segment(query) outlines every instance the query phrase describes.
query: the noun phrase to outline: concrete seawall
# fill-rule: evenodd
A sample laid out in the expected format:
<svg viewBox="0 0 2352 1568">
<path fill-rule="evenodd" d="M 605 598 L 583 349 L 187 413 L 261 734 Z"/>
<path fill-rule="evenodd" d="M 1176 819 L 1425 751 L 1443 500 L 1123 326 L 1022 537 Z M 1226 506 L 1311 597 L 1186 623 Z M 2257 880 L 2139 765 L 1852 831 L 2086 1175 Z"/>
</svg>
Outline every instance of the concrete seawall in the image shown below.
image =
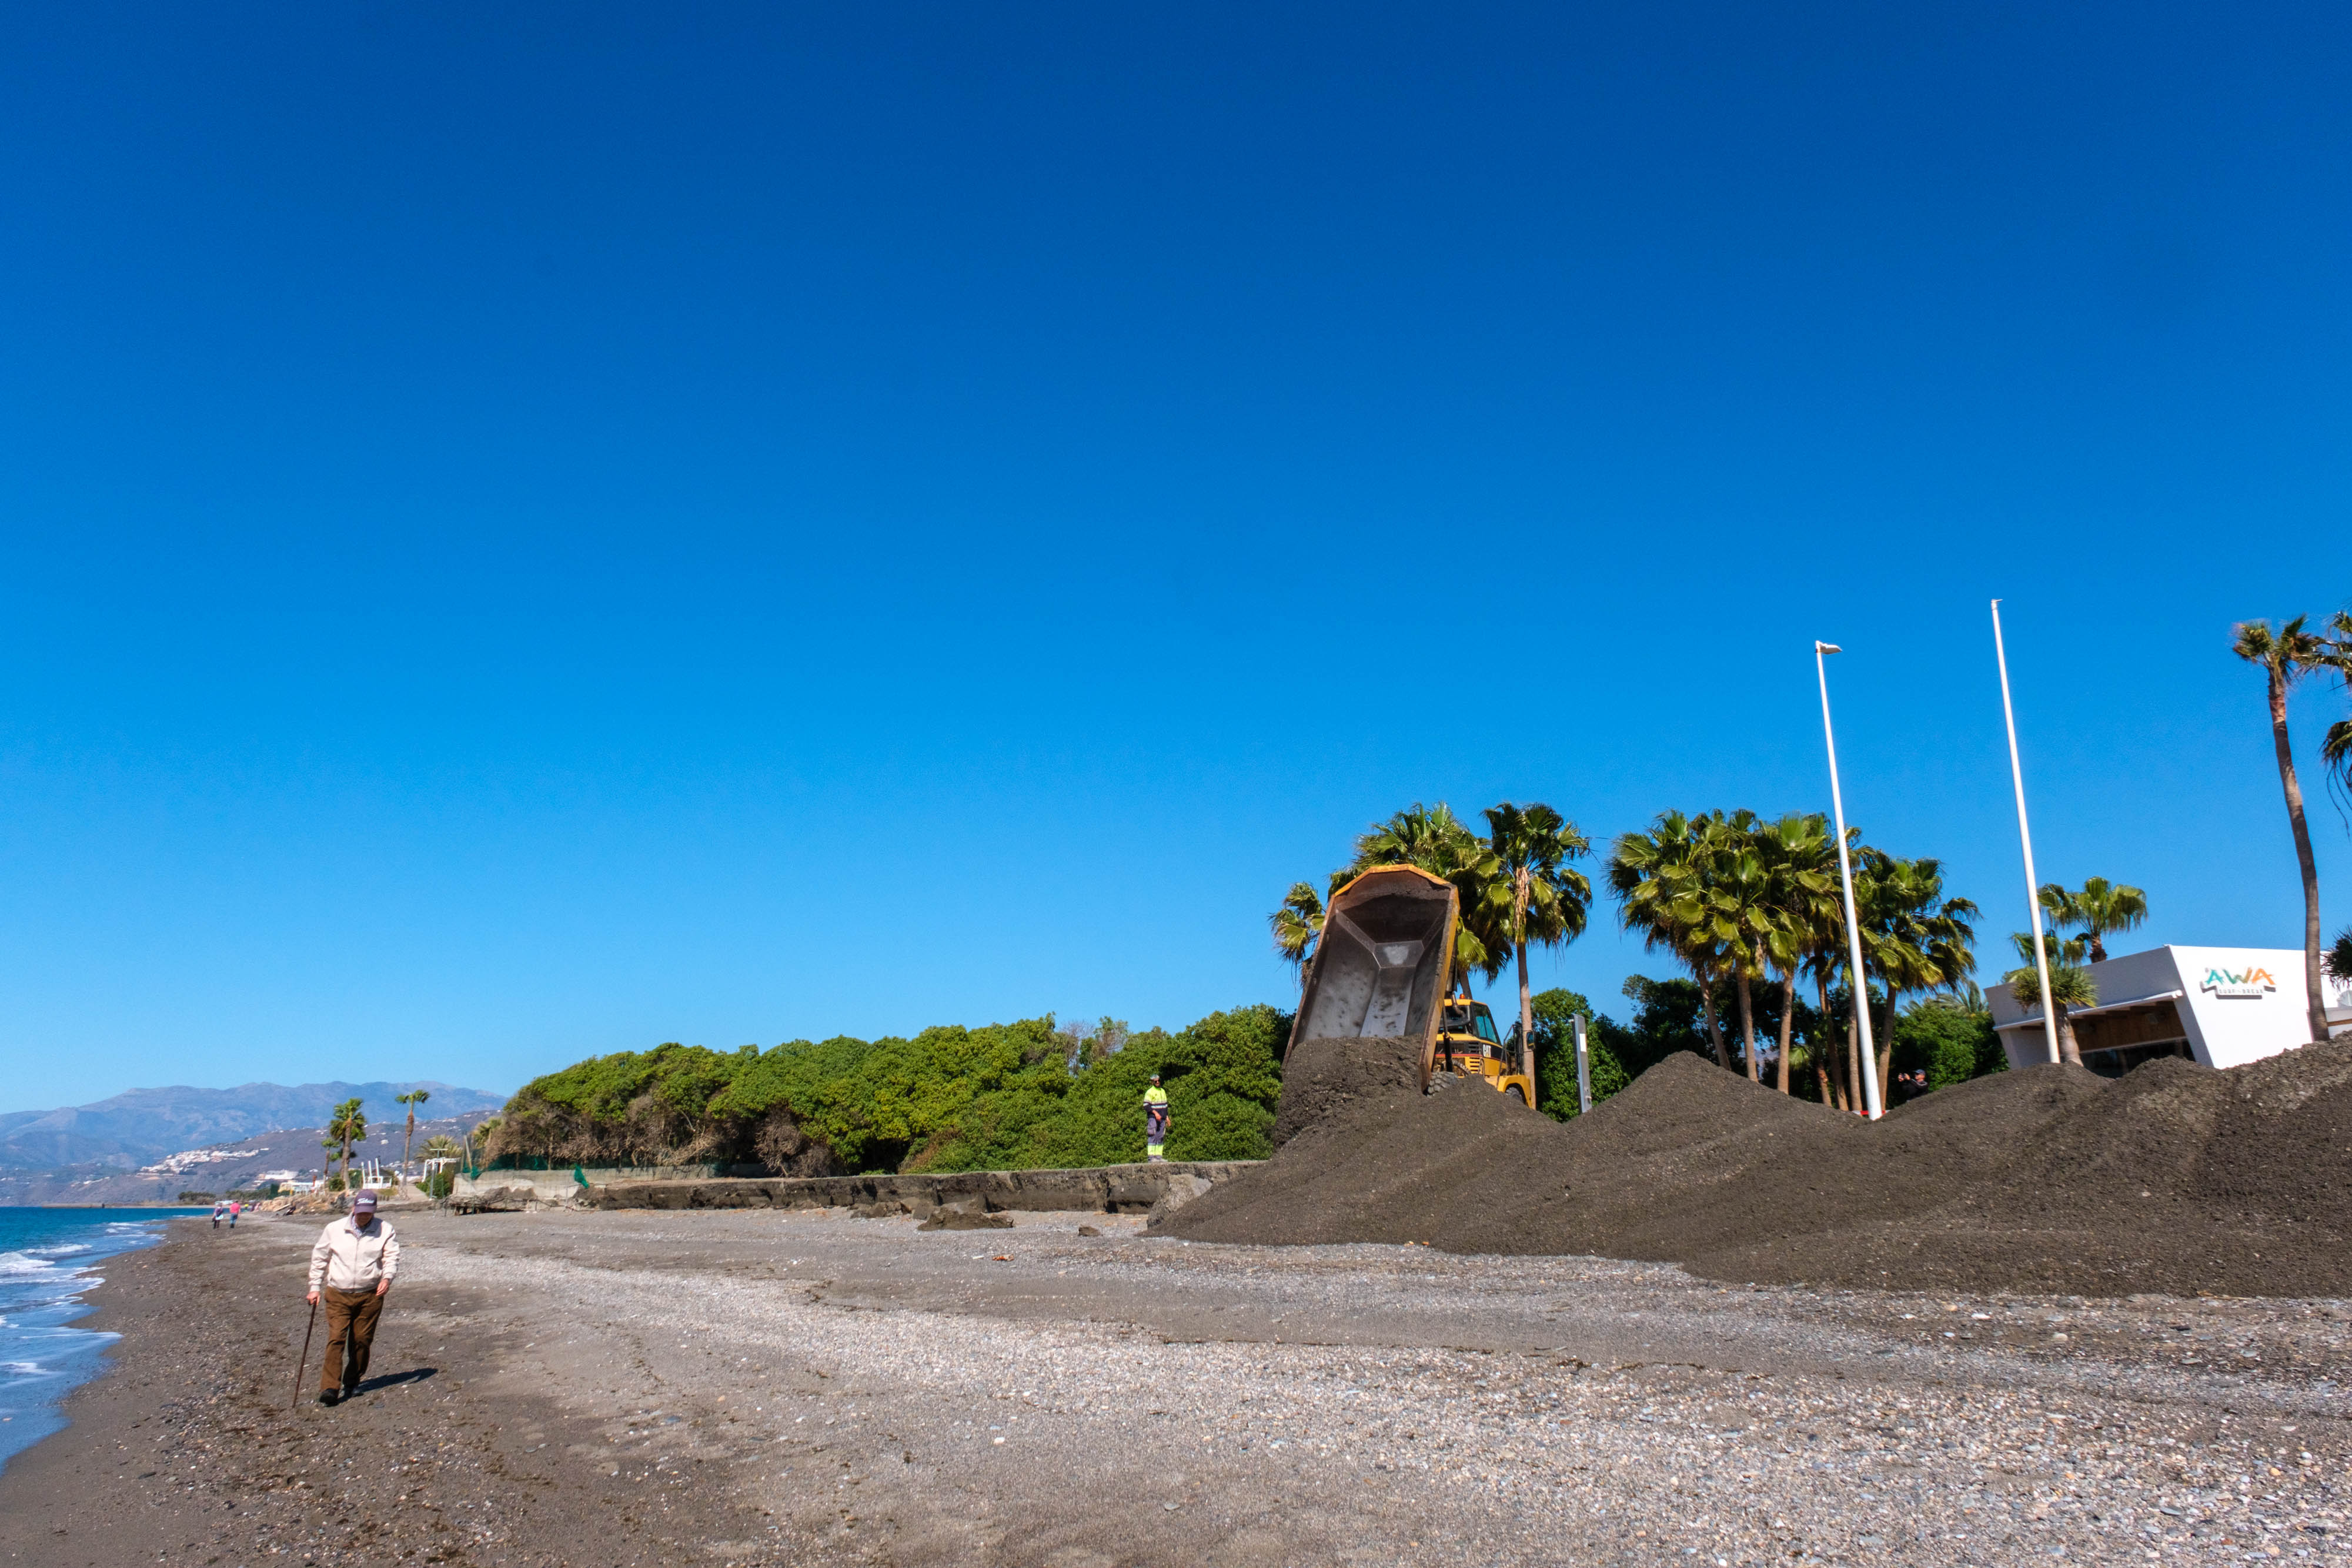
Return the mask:
<svg viewBox="0 0 2352 1568">
<path fill-rule="evenodd" d="M 584 1188 L 570 1170 L 489 1172 L 459 1180 L 450 1200 L 460 1212 L 560 1207 L 609 1209 L 677 1209 L 846 1207 L 877 1214 L 906 1212 L 922 1216 L 942 1207 L 971 1211 L 1040 1210 L 1122 1213 L 1167 1212 L 1256 1165 L 1256 1161 L 1140 1164 L 1072 1169 L 950 1173 L 931 1175 L 878 1174 L 826 1177 L 747 1177 L 681 1173 L 584 1169 Z"/>
<path fill-rule="evenodd" d="M 848 1207 L 872 1212 L 908 1212 L 921 1216 L 945 1207 L 976 1211 L 1039 1210 L 1125 1213 L 1165 1212 L 1254 1166 L 1257 1162 L 1171 1162 L 1072 1169 L 952 1173 L 938 1175 L 874 1174 L 838 1177 L 747 1178 L 621 1183 L 593 1188 L 586 1202 L 598 1208 Z"/>
<path fill-rule="evenodd" d="M 583 1192 L 622 1183 L 698 1181 L 738 1174 L 740 1167 L 707 1164 L 688 1166 L 621 1167 L 590 1166 L 574 1173 L 572 1166 L 543 1170 L 486 1170 L 472 1177 L 459 1173 L 452 1186 L 451 1206 L 458 1209 L 573 1207 Z"/>
</svg>

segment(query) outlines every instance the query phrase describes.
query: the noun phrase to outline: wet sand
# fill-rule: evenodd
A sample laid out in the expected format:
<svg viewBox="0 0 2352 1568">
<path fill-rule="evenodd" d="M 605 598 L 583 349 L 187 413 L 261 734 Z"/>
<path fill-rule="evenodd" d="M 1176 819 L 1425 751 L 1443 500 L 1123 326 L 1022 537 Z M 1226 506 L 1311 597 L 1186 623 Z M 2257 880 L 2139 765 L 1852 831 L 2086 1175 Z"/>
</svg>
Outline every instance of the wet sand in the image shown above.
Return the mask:
<svg viewBox="0 0 2352 1568">
<path fill-rule="evenodd" d="M 1034 1214 L 1012 1230 L 917 1234 L 911 1222 L 795 1211 L 396 1216 L 407 1250 L 363 1396 L 339 1409 L 289 1406 L 309 1221 L 278 1220 L 217 1236 L 200 1225 L 111 1266 L 91 1325 L 122 1333 L 115 1370 L 72 1396 L 69 1426 L 0 1475 L 0 1562 L 32 1564 L 449 1563 L 464 1564 L 845 1563 L 965 1564 L 1528 1563 L 2352 1562 L 2345 1496 L 2352 1481 L 2352 1317 L 2336 1302 L 1951 1296 L 1726 1286 L 1661 1266 L 1584 1259 L 1456 1257 L 1412 1247 L 1257 1248 L 1143 1238 L 1131 1219 Z"/>
</svg>

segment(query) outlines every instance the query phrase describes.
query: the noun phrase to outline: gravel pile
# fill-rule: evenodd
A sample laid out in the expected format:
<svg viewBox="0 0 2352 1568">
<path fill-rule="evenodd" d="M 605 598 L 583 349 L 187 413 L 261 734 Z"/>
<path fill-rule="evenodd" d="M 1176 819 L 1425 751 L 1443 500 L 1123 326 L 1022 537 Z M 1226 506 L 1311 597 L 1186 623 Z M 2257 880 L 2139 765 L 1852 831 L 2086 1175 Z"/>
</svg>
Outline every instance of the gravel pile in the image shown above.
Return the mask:
<svg viewBox="0 0 2352 1568">
<path fill-rule="evenodd" d="M 1686 1053 L 1672 1057 L 1586 1117 L 1558 1124 L 1473 1084 L 1339 1098 L 1320 1087 L 1346 1075 L 1328 1062 L 1275 1159 L 1168 1218 L 1160 1229 L 1185 1239 L 1265 1244 L 1414 1242 L 1467 1254 L 1587 1254 L 1676 1263 L 1717 1279 L 1918 1289 L 2352 1296 L 2352 1042 L 2335 1042 L 2226 1072 L 2164 1060 L 2114 1082 L 2063 1065 L 2001 1073 L 1927 1096 L 1874 1125 L 1746 1082 Z"/>
</svg>

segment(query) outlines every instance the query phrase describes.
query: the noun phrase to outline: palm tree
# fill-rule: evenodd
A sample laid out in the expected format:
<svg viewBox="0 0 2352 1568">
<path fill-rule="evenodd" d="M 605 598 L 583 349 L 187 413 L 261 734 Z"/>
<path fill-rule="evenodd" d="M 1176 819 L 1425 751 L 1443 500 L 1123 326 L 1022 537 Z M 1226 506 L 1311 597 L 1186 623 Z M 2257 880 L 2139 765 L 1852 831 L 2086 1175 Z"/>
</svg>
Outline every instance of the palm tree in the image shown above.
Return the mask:
<svg viewBox="0 0 2352 1568">
<path fill-rule="evenodd" d="M 430 1136 L 416 1151 L 421 1161 L 428 1166 L 439 1161 L 460 1162 L 464 1159 L 464 1147 L 457 1139 L 446 1134 Z M 436 1185 L 428 1175 L 423 1184 L 430 1193 Z M 446 1196 L 447 1190 L 445 1186 L 438 1196 Z"/>
<path fill-rule="evenodd" d="M 2087 961 L 2087 939 L 2079 936 L 2063 939 L 2046 933 L 2042 939 L 2049 966 L 2053 969 L 2061 966 L 2080 967 Z M 2034 939 L 2030 932 L 2011 932 L 2011 940 L 2022 964 L 2029 967 L 2035 966 Z"/>
<path fill-rule="evenodd" d="M 1742 810 L 1727 816 L 1717 815 L 1707 854 L 1701 862 L 1704 871 L 1701 898 L 1706 929 L 1727 956 L 1738 1003 L 1746 1072 L 1752 1082 L 1759 1081 L 1760 1071 L 1754 1030 L 1753 982 L 1766 972 L 1766 944 L 1777 928 L 1780 917 L 1769 899 L 1770 884 L 1766 860 L 1755 841 L 1757 823 L 1753 813 Z"/>
<path fill-rule="evenodd" d="M 2306 1007 L 2312 1040 L 2324 1041 L 2328 1036 L 2321 979 L 2321 924 L 2318 883 L 2300 788 L 2292 758 L 2286 712 L 2288 690 L 2294 682 L 2315 668 L 2331 667 L 2332 644 L 2305 628 L 2305 617 L 2297 616 L 2273 632 L 2266 621 L 2247 622 L 2236 626 L 2232 652 L 2264 670 L 2273 746 L 2304 885 Z"/>
<path fill-rule="evenodd" d="M 2074 982 L 2060 978 L 2062 973 L 2082 972 L 2087 957 L 2088 938 L 2079 936 L 2062 939 L 2054 935 L 2045 935 L 2042 939 L 2048 970 L 2053 977 L 2053 988 L 2066 1007 L 2094 1005 L 2096 987 L 2092 987 L 2092 1000 L 2085 1000 Z M 2039 967 L 2036 962 L 2033 935 L 2026 932 L 2011 932 L 2011 940 L 2023 967 L 2004 976 L 2021 1007 L 2032 1007 L 2039 995 Z M 2070 1021 L 2063 1008 L 2054 1019 L 2060 1043 L 2061 1060 L 2079 1061 L 2079 1051 L 2075 1050 Z M 2018 987 L 2016 977 L 2020 973 L 2032 977 L 2022 989 Z"/>
<path fill-rule="evenodd" d="M 2079 891 L 2070 892 L 2058 883 L 2044 884 L 2039 891 L 2040 902 L 2056 926 L 2081 928 L 2087 942 L 2089 960 L 2095 964 L 2107 959 L 2104 936 L 2136 928 L 2147 921 L 2148 911 L 2145 893 L 2137 887 L 2112 884 L 2105 878 L 2090 877 Z"/>
<path fill-rule="evenodd" d="M 1877 1075 L 1881 1104 L 1885 1104 L 1895 1028 L 1903 994 L 1948 987 L 1959 983 L 1974 967 L 1974 921 L 1982 912 L 1966 898 L 1944 898 L 1940 862 L 1930 857 L 1906 861 L 1874 851 L 1864 851 L 1864 873 L 1857 876 L 1856 895 L 1866 967 L 1874 970 L 1887 991 L 1886 1023 L 1877 1040 L 1877 1061 L 1869 1066 Z"/>
<path fill-rule="evenodd" d="M 2331 782 L 2338 789 L 2352 790 L 2352 718 L 2336 721 L 2323 736 L 2321 757 L 2330 770 Z M 2352 648 L 2347 648 L 2347 658 L 2352 660 Z"/>
<path fill-rule="evenodd" d="M 429 1091 L 418 1089 L 409 1093 L 394 1096 L 395 1102 L 407 1107 L 405 1130 L 404 1141 L 404 1154 L 401 1170 L 403 1180 L 408 1177 L 410 1145 L 413 1142 L 415 1124 L 415 1105 L 430 1100 Z"/>
<path fill-rule="evenodd" d="M 1713 982 L 1722 952 L 1705 925 L 1701 894 L 1701 862 L 1709 852 L 1710 820 L 1669 810 L 1657 818 L 1648 832 L 1627 832 L 1615 840 L 1606 872 L 1610 887 L 1619 899 L 1621 927 L 1643 934 L 1647 950 L 1664 950 L 1691 969 L 1699 985 L 1706 1025 L 1718 1064 L 1729 1071 L 1730 1063 L 1714 1009 Z"/>
<path fill-rule="evenodd" d="M 1491 848 L 1441 801 L 1433 807 L 1414 806 L 1373 827 L 1357 840 L 1355 859 L 1343 875 L 1351 876 L 1383 865 L 1412 865 L 1453 883 L 1459 897 L 1460 916 L 1447 991 L 1467 992 L 1469 974 L 1477 970 L 1491 982 L 1509 962 L 1512 954 L 1508 920 L 1510 887 Z"/>
<path fill-rule="evenodd" d="M 2323 963 L 2329 976 L 2341 985 L 2352 988 L 2352 926 L 2338 933 L 2332 946 L 2323 958 Z M 2340 994 L 2340 999 L 2352 1000 L 2351 988 Z"/>
<path fill-rule="evenodd" d="M 1780 971 L 1782 988 L 1776 1088 L 1785 1095 L 1790 1093 L 1796 988 L 1801 970 L 1820 930 L 1835 925 L 1839 919 L 1834 844 L 1824 815 L 1790 813 L 1758 831 L 1756 839 L 1767 873 L 1766 902 L 1775 916 L 1772 933 L 1759 945 Z"/>
<path fill-rule="evenodd" d="M 1814 931 L 1803 966 L 1816 985 L 1818 1021 L 1825 1038 L 1818 1043 L 1809 1039 L 1809 1051 L 1819 1082 L 1822 1103 L 1841 1111 L 1858 1110 L 1859 1077 L 1849 1072 L 1852 1040 L 1852 1023 L 1847 1024 L 1847 1038 L 1842 1047 L 1835 1038 L 1830 992 L 1832 980 L 1846 970 L 1847 960 L 1843 951 L 1844 935 L 1842 912 L 1832 932 Z"/>
<path fill-rule="evenodd" d="M 464 1156 L 469 1168 L 479 1169 L 480 1163 L 489 1161 L 491 1145 L 503 1126 L 503 1113 L 485 1118 L 464 1134 Z"/>
<path fill-rule="evenodd" d="M 365 1138 L 366 1125 L 362 1099 L 353 1097 L 340 1103 L 328 1123 L 322 1146 L 332 1152 L 340 1147 L 343 1188 L 348 1194 L 352 1144 Z"/>
<path fill-rule="evenodd" d="M 2051 992 L 2056 1002 L 2053 1011 L 2063 1062 L 2081 1066 L 2081 1056 L 2069 1015 L 2069 1009 L 2095 1006 L 2097 999 L 2096 985 L 2085 969 L 2075 963 L 2052 963 L 2050 969 Z M 2004 976 L 2015 997 L 2023 1006 L 2032 1007 L 2041 1003 L 2040 974 L 2031 963 Z M 2023 941 L 2028 954 L 2031 950 L 2031 937 Z"/>
<path fill-rule="evenodd" d="M 2335 722 L 2323 736 L 2322 758 L 2329 769 L 2332 785 L 2342 791 L 2352 792 L 2352 717 Z M 2352 611 L 2337 611 L 2326 623 L 2332 635 L 2321 663 L 2336 675 L 2348 695 L 2352 694 Z"/>
<path fill-rule="evenodd" d="M 1276 952 L 1297 972 L 1303 998 L 1307 965 L 1311 959 L 1325 924 L 1324 902 L 1310 883 L 1295 882 L 1278 907 L 1267 917 Z"/>
<path fill-rule="evenodd" d="M 1511 896 L 1508 935 L 1517 960 L 1523 1067 L 1531 1067 L 1532 1016 L 1528 955 L 1530 946 L 1563 946 L 1582 935 L 1587 926 L 1591 894 L 1589 879 L 1566 863 L 1589 852 L 1591 841 L 1553 809 L 1539 801 L 1523 809 L 1506 801 L 1483 812 L 1489 826 L 1487 843 L 1509 885 Z"/>
<path fill-rule="evenodd" d="M 1831 1002 L 1831 988 L 1843 976 L 1851 985 L 1850 956 L 1842 886 L 1833 886 L 1829 897 L 1813 910 L 1811 919 L 1801 931 L 1791 934 L 1801 945 L 1803 967 L 1816 986 L 1819 1026 L 1825 1037 L 1818 1050 L 1808 1040 L 1823 1102 L 1843 1111 L 1859 1112 L 1863 1104 L 1855 1030 L 1850 1010 L 1846 1018 L 1842 1039 L 1836 1034 Z M 1860 872 L 1874 852 L 1861 842 L 1861 829 L 1850 825 L 1846 831 L 1848 854 L 1857 872 L 1856 891 L 1860 891 Z M 1835 838 L 1828 837 L 1830 865 L 1835 865 Z"/>
</svg>

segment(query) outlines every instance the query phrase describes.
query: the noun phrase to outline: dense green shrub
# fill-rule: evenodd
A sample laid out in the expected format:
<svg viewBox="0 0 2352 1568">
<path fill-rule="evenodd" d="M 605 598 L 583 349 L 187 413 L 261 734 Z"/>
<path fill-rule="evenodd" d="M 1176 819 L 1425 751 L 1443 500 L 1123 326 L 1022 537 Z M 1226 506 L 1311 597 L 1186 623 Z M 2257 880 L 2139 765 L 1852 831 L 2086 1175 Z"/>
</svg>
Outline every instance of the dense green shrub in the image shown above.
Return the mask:
<svg viewBox="0 0 2352 1568">
<path fill-rule="evenodd" d="M 1625 1087 L 1633 1080 L 1621 1054 L 1627 1044 L 1627 1030 L 1592 1008 L 1582 994 L 1557 988 L 1530 998 L 1537 1065 L 1536 1084 L 1541 1111 L 1562 1122 L 1577 1114 L 1579 1104 L 1572 1019 L 1581 1013 L 1587 1019 L 1587 1059 L 1592 1101 L 1596 1104 Z"/>
<path fill-rule="evenodd" d="M 1637 1077 L 1676 1051 L 1689 1051 L 1714 1061 L 1714 1045 L 1705 1028 L 1704 992 L 1696 981 L 1682 977 L 1655 980 L 1635 975 L 1625 981 L 1622 993 L 1634 1004 L 1633 1019 L 1618 1040 L 1620 1059 L 1630 1076 Z M 1728 983 L 1717 983 L 1714 995 L 1717 1020 L 1728 1046 L 1738 1031 L 1736 994 Z M 1759 1006 L 1757 1022 L 1759 1037 L 1778 1031 L 1778 1006 Z M 1759 993 L 1754 999 L 1763 1005 L 1768 999 Z"/>
<path fill-rule="evenodd" d="M 1926 1069 L 1930 1091 L 2007 1068 L 2007 1061 L 1989 1013 L 1931 1000 L 1901 1014 L 1895 1024 L 1891 1059 L 1894 1071 L 1906 1072 Z"/>
<path fill-rule="evenodd" d="M 1290 1017 L 1261 1005 L 1213 1015 L 1174 1034 L 1156 1030 L 1132 1035 L 1113 1053 L 1076 1051 L 1050 1017 L 978 1028 L 947 1026 L 869 1042 L 845 1037 L 725 1053 L 676 1044 L 592 1059 L 528 1083 L 507 1108 L 491 1152 L 506 1159 L 636 1165 L 744 1161 L 801 1172 L 1069 1167 L 1137 1160 L 1143 1156 L 1142 1095 L 1151 1071 L 1162 1072 L 1171 1103 L 1171 1159 L 1258 1158 L 1266 1155 L 1280 1083 L 1278 1063 Z"/>
<path fill-rule="evenodd" d="M 645 1052 L 622 1052 L 586 1060 L 531 1082 L 513 1099 L 487 1144 L 493 1159 L 530 1155 L 574 1160 L 591 1155 L 621 1163 L 652 1163 L 658 1157 L 703 1159 L 734 1130 L 709 1114 L 713 1099 L 760 1055 L 755 1046 L 730 1054 L 672 1042 Z"/>
<path fill-rule="evenodd" d="M 958 1118 L 954 1133 L 917 1155 L 908 1168 L 928 1170 L 1072 1167 L 1141 1160 L 1145 1153 L 1141 1103 L 1151 1073 L 1159 1071 L 1171 1101 L 1171 1125 L 1166 1157 L 1181 1160 L 1266 1158 L 1280 1087 L 1278 1062 L 1291 1017 L 1262 1005 L 1212 1015 L 1174 1034 L 1154 1029 L 1129 1036 L 1122 1050 L 1073 1073 L 1042 1074 L 1018 1086 L 980 1096 Z"/>
</svg>

